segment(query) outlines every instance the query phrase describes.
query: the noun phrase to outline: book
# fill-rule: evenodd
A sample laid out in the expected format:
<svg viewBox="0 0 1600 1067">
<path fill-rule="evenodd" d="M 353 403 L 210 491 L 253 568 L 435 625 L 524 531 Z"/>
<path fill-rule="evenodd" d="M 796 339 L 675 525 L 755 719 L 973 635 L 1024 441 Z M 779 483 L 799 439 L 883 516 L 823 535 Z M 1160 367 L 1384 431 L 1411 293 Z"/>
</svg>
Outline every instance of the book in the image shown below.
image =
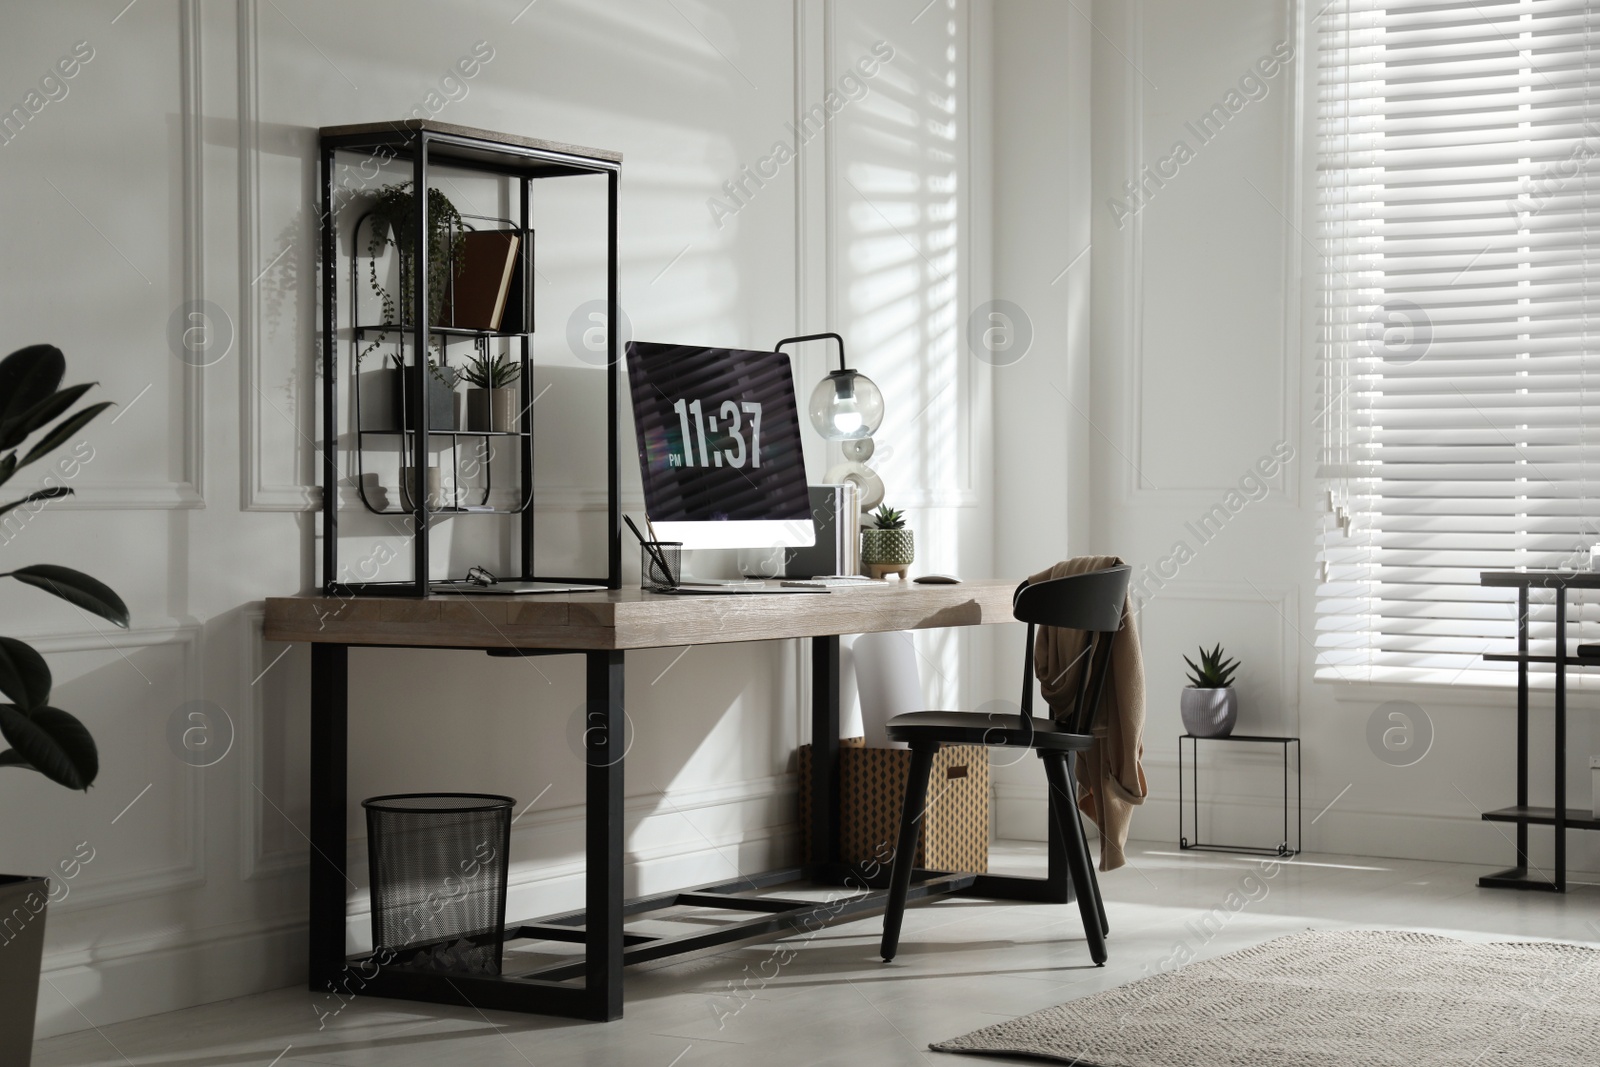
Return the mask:
<svg viewBox="0 0 1600 1067">
<path fill-rule="evenodd" d="M 534 329 L 532 289 L 534 238 L 533 232 L 529 229 L 525 234 L 517 254 L 500 329 L 508 333 L 531 333 Z"/>
<path fill-rule="evenodd" d="M 442 324 L 459 328 L 499 331 L 511 289 L 520 236 L 516 231 L 481 230 L 465 232 L 460 261 L 456 269 L 452 292 L 446 296 Z"/>
</svg>

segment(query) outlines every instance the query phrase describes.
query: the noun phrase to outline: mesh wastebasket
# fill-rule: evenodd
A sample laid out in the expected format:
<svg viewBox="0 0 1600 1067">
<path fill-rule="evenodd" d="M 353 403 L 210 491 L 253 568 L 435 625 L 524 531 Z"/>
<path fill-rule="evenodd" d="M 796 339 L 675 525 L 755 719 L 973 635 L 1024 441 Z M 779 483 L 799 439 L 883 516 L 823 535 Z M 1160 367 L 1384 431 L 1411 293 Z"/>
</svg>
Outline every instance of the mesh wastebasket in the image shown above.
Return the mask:
<svg viewBox="0 0 1600 1067">
<path fill-rule="evenodd" d="M 489 794 L 419 793 L 379 796 L 362 801 L 367 816 L 374 952 L 387 966 L 463 974 L 500 974 L 505 917 L 512 797 Z"/>
</svg>

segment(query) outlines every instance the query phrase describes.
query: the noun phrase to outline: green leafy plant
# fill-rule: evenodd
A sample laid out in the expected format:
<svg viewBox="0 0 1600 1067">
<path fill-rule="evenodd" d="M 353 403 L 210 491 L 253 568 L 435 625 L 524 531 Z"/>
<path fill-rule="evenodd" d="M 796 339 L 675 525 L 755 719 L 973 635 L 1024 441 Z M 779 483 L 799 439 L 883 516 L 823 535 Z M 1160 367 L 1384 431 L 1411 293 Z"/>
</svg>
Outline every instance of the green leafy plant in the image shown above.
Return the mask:
<svg viewBox="0 0 1600 1067">
<path fill-rule="evenodd" d="M 1184 659 L 1190 669 L 1189 678 L 1191 688 L 1210 689 L 1219 689 L 1231 687 L 1232 678 L 1239 665 L 1238 660 L 1226 659 L 1219 643 L 1215 648 L 1208 652 L 1202 645 L 1199 649 L 1200 659 L 1199 666 L 1185 655 Z"/>
<path fill-rule="evenodd" d="M 503 352 L 491 358 L 486 355 L 470 356 L 464 361 L 461 376 L 469 385 L 486 389 L 499 389 L 515 383 L 520 377 L 521 365 Z"/>
<path fill-rule="evenodd" d="M 409 326 L 400 313 L 401 303 L 379 280 L 376 261 L 391 244 L 399 252 L 399 290 L 408 302 L 414 287 L 416 252 L 416 199 L 410 182 L 384 188 L 376 194 L 370 211 L 368 247 L 370 288 L 380 299 L 382 325 Z M 427 193 L 428 231 L 428 305 L 429 325 L 435 325 L 442 317 L 444 300 L 453 271 L 463 252 L 465 241 L 465 227 L 459 211 L 441 190 L 430 188 Z M 359 354 L 364 357 L 386 339 L 389 334 L 383 333 Z"/>
<path fill-rule="evenodd" d="M 10 702 L 0 704 L 0 733 L 11 747 L 0 752 L 0 766 L 29 768 L 68 788 L 86 790 L 96 778 L 99 768 L 97 747 L 87 728 L 74 716 L 49 704 L 53 678 L 42 656 L 26 642 L 0 636 L 0 690 Z M 70 410 L 95 383 L 59 388 L 66 369 L 64 354 L 51 345 L 34 345 L 18 350 L 0 362 L 0 484 L 61 446 L 111 405 L 108 401 Z M 130 613 L 121 599 L 105 584 L 72 568 L 51 564 L 37 564 L 0 572 L 0 577 L 10 577 L 127 629 Z M 0 516 L 26 504 L 71 496 L 72 488 L 58 485 L 39 490 L 0 506 Z M 24 453 L 21 449 L 35 433 L 43 433 Z"/>
<path fill-rule="evenodd" d="M 881 530 L 897 530 L 904 529 L 906 524 L 903 514 L 900 510 L 891 508 L 886 505 L 881 505 L 872 515 L 874 522 L 873 528 Z"/>
</svg>

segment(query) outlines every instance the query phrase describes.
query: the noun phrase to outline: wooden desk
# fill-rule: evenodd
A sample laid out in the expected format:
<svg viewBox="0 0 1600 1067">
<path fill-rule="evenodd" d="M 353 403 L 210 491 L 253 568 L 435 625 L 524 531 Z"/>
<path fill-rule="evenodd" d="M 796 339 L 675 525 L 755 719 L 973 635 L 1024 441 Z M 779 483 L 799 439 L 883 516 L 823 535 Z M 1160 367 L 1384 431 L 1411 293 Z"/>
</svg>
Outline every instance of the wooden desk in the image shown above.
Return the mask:
<svg viewBox="0 0 1600 1067">
<path fill-rule="evenodd" d="M 881 894 L 860 892 L 821 906 L 814 900 L 739 897 L 740 890 L 807 878 L 840 885 L 838 783 L 840 634 L 1009 623 L 1015 582 L 987 580 L 948 585 L 837 588 L 826 594 L 658 596 L 635 589 L 535 596 L 438 595 L 425 598 L 298 596 L 266 601 L 266 639 L 312 644 L 310 775 L 310 988 L 594 1019 L 622 1016 L 623 966 L 881 909 Z M 584 960 L 514 976 L 439 975 L 379 966 L 370 956 L 345 957 L 349 651 L 350 647 L 445 648 L 513 655 L 583 654 L 587 662 L 585 910 L 506 926 L 505 939 L 529 938 L 584 943 Z M 635 901 L 623 899 L 623 671 L 625 651 L 635 649 L 808 637 L 812 642 L 813 843 L 817 864 Z M 1066 901 L 1068 896 L 1064 854 L 1053 832 L 1047 880 L 923 872 L 912 897 L 958 892 L 1031 901 Z M 717 907 L 759 915 L 682 938 L 651 938 L 624 932 L 624 917 L 680 904 Z"/>
</svg>

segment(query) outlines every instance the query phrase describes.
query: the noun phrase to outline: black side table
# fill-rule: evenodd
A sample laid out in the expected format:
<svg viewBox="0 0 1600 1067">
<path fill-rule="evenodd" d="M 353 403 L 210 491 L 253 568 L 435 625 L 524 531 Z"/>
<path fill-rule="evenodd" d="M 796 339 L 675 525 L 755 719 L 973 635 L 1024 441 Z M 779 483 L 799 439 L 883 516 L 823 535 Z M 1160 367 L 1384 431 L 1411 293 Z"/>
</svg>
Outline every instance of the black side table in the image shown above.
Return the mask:
<svg viewBox="0 0 1600 1067">
<path fill-rule="evenodd" d="M 1303 824 L 1303 803 L 1301 781 L 1300 741 L 1298 737 L 1254 735 L 1233 735 L 1205 738 L 1186 733 L 1179 737 L 1179 797 L 1180 849 L 1286 856 L 1298 855 L 1301 851 Z M 1283 837 L 1276 847 L 1264 847 L 1202 843 L 1199 839 L 1199 797 L 1198 744 L 1200 740 L 1234 743 L 1279 744 L 1283 754 Z M 1194 836 L 1192 840 L 1187 834 L 1184 813 L 1185 802 L 1184 745 L 1185 740 L 1191 742 L 1190 755 L 1193 762 L 1193 782 Z M 1294 846 L 1290 848 L 1289 829 L 1289 751 L 1291 743 L 1294 747 L 1295 811 L 1295 829 Z"/>
</svg>

